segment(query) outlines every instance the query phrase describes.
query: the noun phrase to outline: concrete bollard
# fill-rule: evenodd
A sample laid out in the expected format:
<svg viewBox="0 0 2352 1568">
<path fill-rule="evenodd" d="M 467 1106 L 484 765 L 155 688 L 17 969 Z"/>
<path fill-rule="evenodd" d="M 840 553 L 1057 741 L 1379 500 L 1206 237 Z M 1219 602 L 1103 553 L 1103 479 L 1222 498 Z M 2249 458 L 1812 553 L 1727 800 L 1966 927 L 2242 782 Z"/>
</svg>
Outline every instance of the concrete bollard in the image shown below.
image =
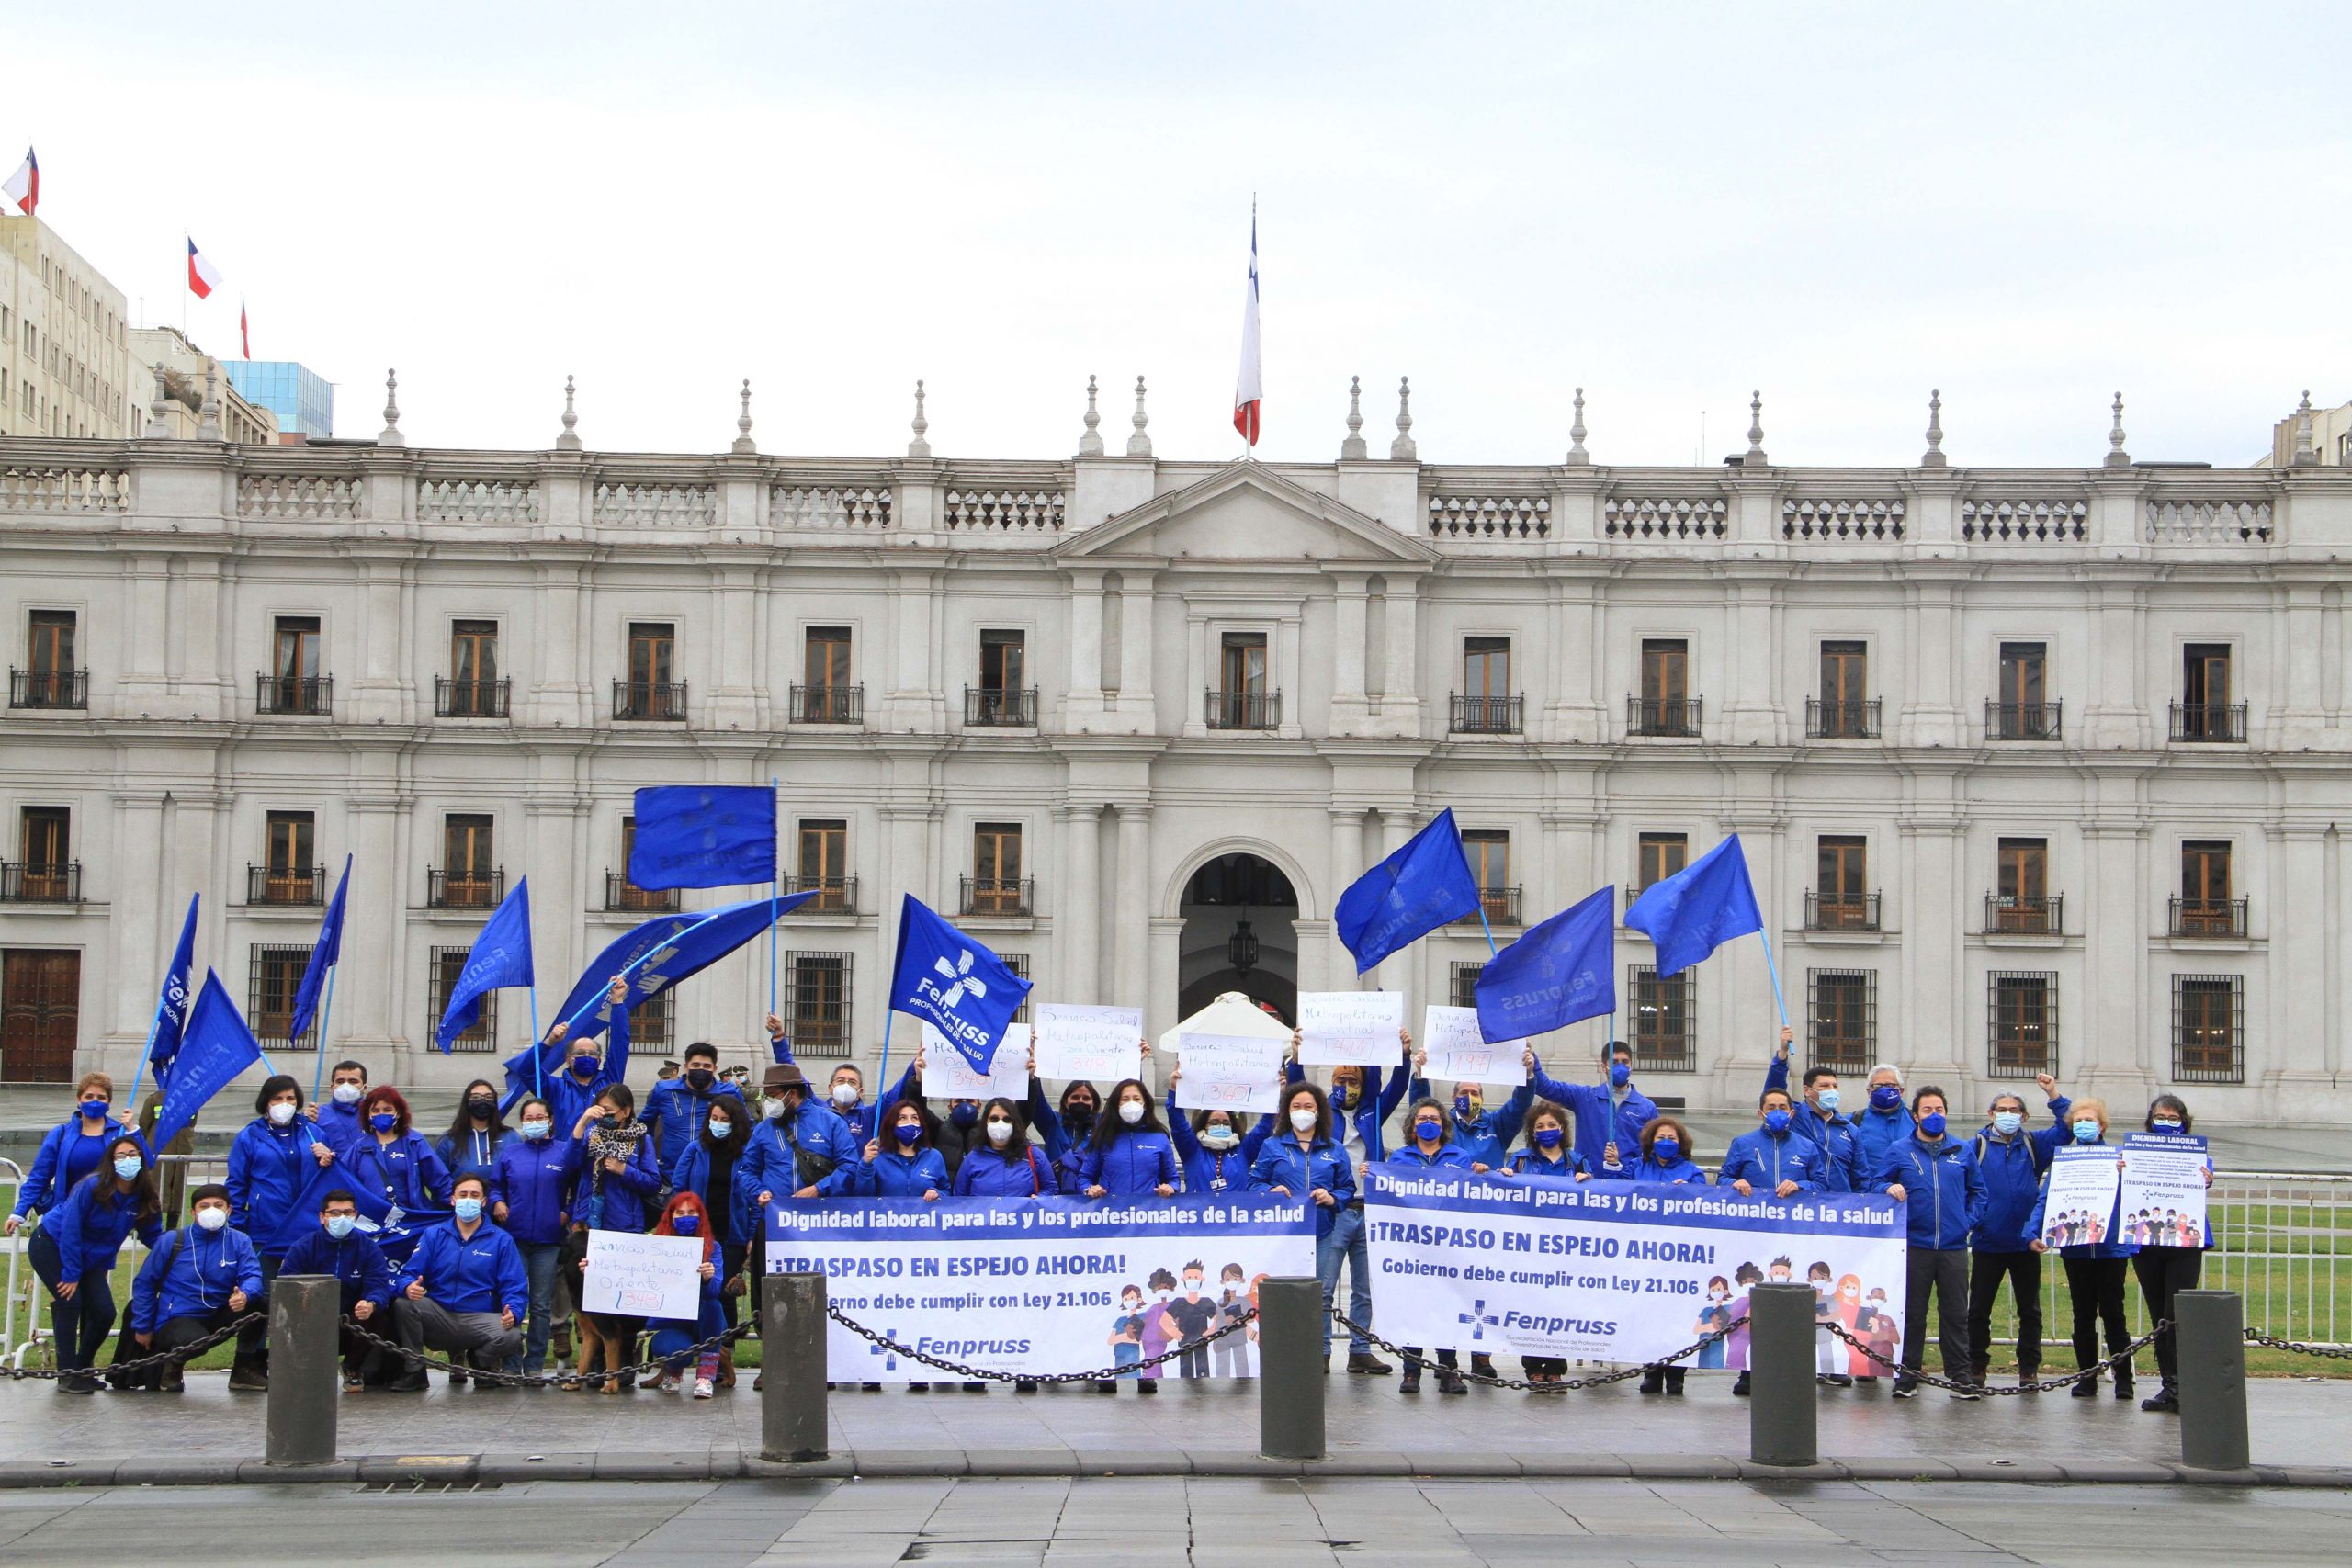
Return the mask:
<svg viewBox="0 0 2352 1568">
<path fill-rule="evenodd" d="M 1806 1466 L 1818 1462 L 1815 1383 L 1815 1297 L 1811 1286 L 1791 1282 L 1752 1286 L 1749 1303 L 1750 1391 L 1750 1451 L 1754 1462 L 1780 1466 Z"/>
<path fill-rule="evenodd" d="M 762 1457 L 772 1461 L 805 1461 L 825 1459 L 829 1451 L 829 1422 L 826 1393 L 828 1333 L 826 1280 L 814 1271 L 768 1274 L 762 1282 Z"/>
<path fill-rule="evenodd" d="M 341 1285 L 331 1276 L 281 1275 L 272 1283 L 267 1299 L 268 1384 L 266 1416 L 266 1461 L 272 1464 L 303 1464 L 333 1461 L 336 1457 Z"/>
<path fill-rule="evenodd" d="M 1311 1278 L 1266 1278 L 1258 1283 L 1261 1431 L 1261 1454 L 1271 1459 L 1319 1460 L 1326 1456 L 1326 1357 L 1323 1346 L 1323 1300 L 1319 1281 Z"/>
<path fill-rule="evenodd" d="M 2245 1382 L 2243 1300 L 2236 1292 L 2198 1290 L 2180 1292 L 2174 1297 L 2174 1333 L 2183 1463 L 2201 1469 L 2237 1470 L 2249 1465 L 2249 1434 Z"/>
</svg>

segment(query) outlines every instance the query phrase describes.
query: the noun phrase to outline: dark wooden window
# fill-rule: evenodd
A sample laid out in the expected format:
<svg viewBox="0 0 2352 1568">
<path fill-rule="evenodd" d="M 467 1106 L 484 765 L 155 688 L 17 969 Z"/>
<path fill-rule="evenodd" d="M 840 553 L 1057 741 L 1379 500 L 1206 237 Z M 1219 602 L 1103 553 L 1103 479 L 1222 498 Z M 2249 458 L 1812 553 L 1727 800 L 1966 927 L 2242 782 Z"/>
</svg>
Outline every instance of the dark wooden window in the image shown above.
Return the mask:
<svg viewBox="0 0 2352 1568">
<path fill-rule="evenodd" d="M 291 875 L 309 880 L 314 864 L 314 814 L 305 811 L 273 811 L 266 814 L 266 866 L 273 877 Z"/>
<path fill-rule="evenodd" d="M 2174 1079 L 2182 1082 L 2242 1083 L 2245 1078 L 2244 1001 L 2242 976 L 2174 976 Z"/>
<path fill-rule="evenodd" d="M 434 1040 L 471 948 L 434 945 L 429 951 L 429 995 L 428 1020 L 424 1039 Z M 472 1027 L 452 1038 L 453 1052 L 491 1052 L 496 1039 L 496 1011 L 499 993 L 492 991 L 481 998 L 481 1010 Z"/>
<path fill-rule="evenodd" d="M 845 1056 L 852 1048 L 852 953 L 800 951 L 784 954 L 788 985 L 786 1025 L 795 1052 L 803 1056 Z"/>
<path fill-rule="evenodd" d="M 811 626 L 806 629 L 804 644 L 804 684 L 813 689 L 830 689 L 851 684 L 852 634 L 850 628 L 838 626 Z"/>
<path fill-rule="evenodd" d="M 1687 641 L 1678 639 L 1645 639 L 1642 644 L 1642 697 L 1645 703 L 1658 704 L 1662 712 L 1686 701 L 1689 695 L 1689 660 Z"/>
<path fill-rule="evenodd" d="M 1267 637 L 1261 632 L 1228 632 L 1222 634 L 1220 672 L 1221 691 L 1228 694 L 1261 694 L 1268 690 Z"/>
<path fill-rule="evenodd" d="M 1810 1066 L 1829 1067 L 1842 1074 L 1864 1072 L 1875 1058 L 1875 970 L 1811 970 L 1808 976 L 1810 998 L 1808 1049 Z"/>
<path fill-rule="evenodd" d="M 2187 841 L 2182 844 L 2181 896 L 2187 904 L 2225 905 L 2232 898 L 2232 844 L 2227 841 Z"/>
<path fill-rule="evenodd" d="M 1022 825 L 976 823 L 971 907 L 973 913 L 1020 913 L 1025 905 L 1023 879 Z"/>
<path fill-rule="evenodd" d="M 479 687 L 495 682 L 498 677 L 498 629 L 496 622 L 462 620 L 452 622 L 451 676 L 456 685 Z"/>
<path fill-rule="evenodd" d="M 1988 1044 L 1988 1076 L 1995 1078 L 2030 1077 L 2044 1072 L 2057 1074 L 2058 975 L 2049 972 L 1994 972 L 1989 977 Z"/>
<path fill-rule="evenodd" d="M 75 673 L 76 614 L 70 611 L 35 611 L 29 616 L 28 668 L 37 675 L 51 677 Z"/>
<path fill-rule="evenodd" d="M 2006 706 L 2020 709 L 2038 708 L 2046 702 L 2046 645 L 2039 642 L 2004 642 L 1999 645 L 1999 702 Z"/>
<path fill-rule="evenodd" d="M 1024 631 L 1015 629 L 983 629 L 980 633 L 979 686 L 983 692 L 1019 692 L 1026 686 Z"/>
<path fill-rule="evenodd" d="M 1683 870 L 1687 863 L 1688 836 L 1680 833 L 1642 833 L 1637 839 L 1637 890 L 1644 889 Z"/>
<path fill-rule="evenodd" d="M 1512 694 L 1510 673 L 1510 642 L 1508 637 L 1471 637 L 1464 640 L 1464 694 L 1474 699 L 1506 698 Z"/>
<path fill-rule="evenodd" d="M 1687 969 L 1672 976 L 1659 977 L 1653 964 L 1628 965 L 1629 1038 L 1636 1068 L 1655 1070 L 1692 1070 L 1696 1064 L 1696 968 Z"/>
<path fill-rule="evenodd" d="M 247 1018 L 256 1038 L 269 1043 L 308 1046 L 315 1043 L 318 1021 L 315 1016 L 301 1040 L 289 1040 L 295 998 L 312 953 L 311 945 L 256 944 L 251 948 Z M 433 1016 L 436 1024 L 440 1015 L 437 1010 Z"/>
<path fill-rule="evenodd" d="M 313 680 L 321 674 L 321 623 L 317 617 L 279 616 L 275 620 L 272 675 L 281 682 Z"/>
</svg>

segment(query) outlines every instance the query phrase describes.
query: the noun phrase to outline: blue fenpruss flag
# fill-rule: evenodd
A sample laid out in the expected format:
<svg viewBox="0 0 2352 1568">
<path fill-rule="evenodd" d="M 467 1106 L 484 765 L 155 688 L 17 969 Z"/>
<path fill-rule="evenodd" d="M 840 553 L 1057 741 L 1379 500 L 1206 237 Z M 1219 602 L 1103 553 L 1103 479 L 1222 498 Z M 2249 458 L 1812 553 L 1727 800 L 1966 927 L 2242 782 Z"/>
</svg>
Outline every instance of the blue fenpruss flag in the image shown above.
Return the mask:
<svg viewBox="0 0 2352 1568">
<path fill-rule="evenodd" d="M 150 1146 L 162 1149 L 187 1125 L 212 1096 L 251 1066 L 266 1062 L 256 1039 L 212 971 L 208 970 L 203 986 L 190 1011 L 171 1077 L 161 1101 Z"/>
<path fill-rule="evenodd" d="M 164 978 L 148 1058 L 159 1090 L 166 1087 L 173 1062 L 181 1047 L 184 1024 L 189 1010 L 189 985 L 200 895 L 192 895 L 175 954 Z"/>
<path fill-rule="evenodd" d="M 1668 977 L 1708 956 L 1724 942 L 1737 936 L 1762 931 L 1763 924 L 1736 833 L 1733 834 L 1683 870 L 1645 888 L 1625 913 L 1625 927 L 1648 933 L 1656 946 L 1657 975 Z"/>
<path fill-rule="evenodd" d="M 444 1055 L 451 1052 L 455 1039 L 473 1026 L 481 1012 L 481 998 L 496 989 L 534 984 L 527 881 L 524 876 L 490 919 L 469 950 L 435 1033 L 435 1044 Z"/>
<path fill-rule="evenodd" d="M 662 786 L 635 791 L 634 830 L 627 873 L 633 886 L 650 890 L 754 884 L 774 881 L 776 875 L 776 803 L 775 792 L 766 786 Z"/>
<path fill-rule="evenodd" d="M 957 930 L 909 894 L 904 898 L 889 1007 L 932 1022 L 978 1072 L 987 1073 L 999 1043 L 1032 987 L 985 945 Z"/>
<path fill-rule="evenodd" d="M 1614 886 L 1607 886 L 1528 931 L 1484 965 L 1474 988 L 1481 1036 L 1490 1043 L 1529 1038 L 1583 1019 L 1614 1013 L 1616 1004 L 1613 979 Z"/>
<path fill-rule="evenodd" d="M 1356 958 L 1360 975 L 1429 931 L 1477 914 L 1482 907 L 1480 889 L 1470 870 L 1458 829 L 1450 808 L 1344 890 L 1335 907 L 1335 926 L 1342 942 Z"/>
<path fill-rule="evenodd" d="M 299 1040 L 307 1032 L 319 1002 L 329 969 L 338 962 L 352 857 L 347 855 L 345 867 L 322 919 L 321 930 L 295 997 L 288 1039 Z"/>
</svg>

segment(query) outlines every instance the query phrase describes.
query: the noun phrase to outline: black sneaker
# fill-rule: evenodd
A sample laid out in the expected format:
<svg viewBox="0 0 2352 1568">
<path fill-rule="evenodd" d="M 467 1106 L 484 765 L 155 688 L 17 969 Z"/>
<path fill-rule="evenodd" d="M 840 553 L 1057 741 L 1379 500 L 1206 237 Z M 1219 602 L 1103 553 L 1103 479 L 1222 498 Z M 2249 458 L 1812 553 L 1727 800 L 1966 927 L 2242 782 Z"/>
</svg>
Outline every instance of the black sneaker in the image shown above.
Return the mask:
<svg viewBox="0 0 2352 1568">
<path fill-rule="evenodd" d="M 1399 1392 L 1403 1393 L 1417 1394 L 1421 1391 L 1422 1369 L 1419 1364 L 1408 1364 L 1399 1383 Z"/>
<path fill-rule="evenodd" d="M 1646 1367 L 1638 1385 L 1638 1392 L 1643 1394 L 1655 1395 L 1663 1393 L 1665 1375 L 1664 1369 L 1659 1367 Z"/>
<path fill-rule="evenodd" d="M 1751 1396 L 1750 1371 L 1744 1370 L 1737 1374 L 1732 1392 L 1735 1396 L 1747 1397 Z"/>
<path fill-rule="evenodd" d="M 1818 1378 L 1817 1382 L 1832 1387 L 1844 1388 L 1851 1387 L 1854 1380 L 1850 1374 L 1841 1373 L 1827 1373 Z"/>
<path fill-rule="evenodd" d="M 1892 1398 L 1905 1400 L 1916 1398 L 1917 1393 L 1918 1386 L 1916 1382 L 1898 1377 L 1892 1392 Z"/>
</svg>

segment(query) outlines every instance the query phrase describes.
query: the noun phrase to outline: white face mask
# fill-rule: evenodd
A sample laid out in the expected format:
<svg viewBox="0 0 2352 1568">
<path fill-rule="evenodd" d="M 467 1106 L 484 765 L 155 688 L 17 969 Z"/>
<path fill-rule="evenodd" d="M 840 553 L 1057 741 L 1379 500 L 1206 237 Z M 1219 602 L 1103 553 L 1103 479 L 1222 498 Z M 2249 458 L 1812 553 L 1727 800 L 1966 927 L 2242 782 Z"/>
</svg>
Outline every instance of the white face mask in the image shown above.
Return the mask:
<svg viewBox="0 0 2352 1568">
<path fill-rule="evenodd" d="M 198 1210 L 195 1222 L 207 1232 L 218 1232 L 226 1226 L 228 1220 L 227 1210 L 217 1206 L 209 1206 Z"/>
<path fill-rule="evenodd" d="M 782 1118 L 786 1109 L 786 1102 L 780 1098 L 763 1098 L 762 1103 L 762 1111 L 763 1119 L 772 1121 Z"/>
<path fill-rule="evenodd" d="M 1230 1126 L 1213 1125 L 1204 1129 L 1200 1134 L 1200 1141 L 1206 1146 L 1212 1149 L 1221 1151 L 1236 1146 L 1240 1140 L 1238 1132 Z"/>
<path fill-rule="evenodd" d="M 1145 1107 L 1139 1102 L 1130 1101 L 1122 1103 L 1119 1108 L 1119 1116 L 1124 1122 L 1131 1125 L 1138 1123 L 1143 1118 Z"/>
<path fill-rule="evenodd" d="M 1001 1120 L 991 1120 L 987 1124 L 987 1135 L 992 1144 L 1001 1145 L 1009 1143 L 1012 1131 L 1012 1122 Z"/>
<path fill-rule="evenodd" d="M 337 1103 L 348 1105 L 356 1103 L 366 1091 L 363 1085 L 347 1081 L 334 1083 L 332 1089 L 332 1097 Z"/>
<path fill-rule="evenodd" d="M 273 1123 L 283 1126 L 292 1122 L 297 1112 L 296 1108 L 291 1102 L 273 1102 L 267 1109 L 267 1117 Z"/>
<path fill-rule="evenodd" d="M 1290 1111 L 1290 1121 L 1295 1129 L 1301 1133 L 1306 1133 L 1314 1128 L 1317 1120 L 1317 1112 L 1312 1108 L 1298 1108 Z"/>
<path fill-rule="evenodd" d="M 1157 1300 L 1162 1303 L 1171 1301 L 1172 1293 L 1170 1290 L 1156 1290 L 1154 1293 Z"/>
<path fill-rule="evenodd" d="M 831 1093 L 831 1100 L 838 1106 L 845 1109 L 854 1106 L 860 1098 L 860 1089 L 854 1084 L 844 1081 L 833 1085 Z"/>
</svg>

